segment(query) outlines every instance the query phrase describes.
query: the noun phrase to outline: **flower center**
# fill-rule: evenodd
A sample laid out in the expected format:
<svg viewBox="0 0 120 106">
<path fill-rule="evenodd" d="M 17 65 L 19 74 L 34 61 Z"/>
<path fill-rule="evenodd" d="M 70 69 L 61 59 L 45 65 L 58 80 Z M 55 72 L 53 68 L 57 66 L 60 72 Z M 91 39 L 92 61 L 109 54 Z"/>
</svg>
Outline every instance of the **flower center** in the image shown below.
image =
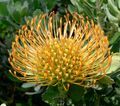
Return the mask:
<svg viewBox="0 0 120 106">
<path fill-rule="evenodd" d="M 48 79 L 52 78 L 56 80 L 62 80 L 63 82 L 67 80 L 71 79 L 71 80 L 75 78 L 73 77 L 80 75 L 81 65 L 82 65 L 81 62 L 81 57 L 79 51 L 80 53 L 79 46 L 76 42 L 75 44 L 75 40 L 71 38 L 72 39 L 68 38 L 65 38 L 67 39 L 62 39 L 59 41 L 58 39 L 54 39 L 50 41 L 42 48 L 41 53 L 41 60 L 40 69 L 44 69 L 41 71 L 47 72 L 45 73 L 48 73 L 43 76 Z M 49 76 L 50 78 L 47 77 Z"/>
</svg>

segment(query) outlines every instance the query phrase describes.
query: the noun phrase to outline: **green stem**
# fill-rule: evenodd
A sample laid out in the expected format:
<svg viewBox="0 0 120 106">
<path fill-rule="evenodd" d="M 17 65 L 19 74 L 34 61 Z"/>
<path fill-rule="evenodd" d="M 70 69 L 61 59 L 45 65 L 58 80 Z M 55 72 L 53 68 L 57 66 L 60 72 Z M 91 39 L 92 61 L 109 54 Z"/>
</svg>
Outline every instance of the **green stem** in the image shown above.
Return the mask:
<svg viewBox="0 0 120 106">
<path fill-rule="evenodd" d="M 66 96 L 66 92 L 63 86 L 64 85 L 59 84 L 61 85 L 58 85 L 59 95 L 60 93 L 59 100 L 59 106 L 64 106 Z"/>
</svg>

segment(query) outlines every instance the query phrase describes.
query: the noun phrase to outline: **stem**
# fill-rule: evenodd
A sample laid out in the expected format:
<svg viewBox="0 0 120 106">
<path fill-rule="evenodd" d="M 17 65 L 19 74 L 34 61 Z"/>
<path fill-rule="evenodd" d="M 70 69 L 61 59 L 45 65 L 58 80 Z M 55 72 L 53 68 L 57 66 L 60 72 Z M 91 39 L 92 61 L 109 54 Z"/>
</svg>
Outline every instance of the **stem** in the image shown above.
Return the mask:
<svg viewBox="0 0 120 106">
<path fill-rule="evenodd" d="M 63 86 L 64 85 L 59 84 L 61 85 L 58 85 L 59 95 L 60 93 L 59 100 L 59 106 L 64 106 L 65 102 L 66 94 L 66 92 Z"/>
<path fill-rule="evenodd" d="M 96 99 L 95 102 L 95 106 L 100 106 L 99 101 L 100 103 L 100 98 L 96 91 L 95 92 Z"/>
</svg>

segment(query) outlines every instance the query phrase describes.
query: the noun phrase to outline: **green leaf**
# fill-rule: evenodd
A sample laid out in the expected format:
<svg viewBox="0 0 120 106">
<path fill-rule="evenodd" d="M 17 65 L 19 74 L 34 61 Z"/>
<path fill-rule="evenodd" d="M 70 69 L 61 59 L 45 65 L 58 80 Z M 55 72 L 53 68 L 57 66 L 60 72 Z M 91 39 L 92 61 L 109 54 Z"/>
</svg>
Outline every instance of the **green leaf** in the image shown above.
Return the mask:
<svg viewBox="0 0 120 106">
<path fill-rule="evenodd" d="M 26 0 L 23 4 L 22 8 L 21 6 L 21 11 L 20 12 L 21 16 L 24 16 L 28 14 L 28 2 Z"/>
<path fill-rule="evenodd" d="M 6 8 L 6 3 L 4 2 L 0 2 L 0 16 L 7 16 L 8 15 L 7 6 Z"/>
<path fill-rule="evenodd" d="M 99 98 L 97 92 L 93 89 L 89 88 L 85 94 L 84 98 L 85 104 L 85 106 L 99 106 Z"/>
<path fill-rule="evenodd" d="M 48 9 L 51 10 L 52 10 L 55 5 L 57 4 L 57 0 L 51 0 L 53 1 L 49 0 L 44 0 L 46 4 Z"/>
<path fill-rule="evenodd" d="M 111 77 L 107 76 L 104 77 L 97 81 L 98 85 L 102 86 L 107 85 L 111 85 L 115 82 L 114 81 Z"/>
<path fill-rule="evenodd" d="M 117 32 L 111 37 L 110 42 L 111 45 L 115 43 L 118 39 L 119 37 L 120 39 L 120 32 Z"/>
<path fill-rule="evenodd" d="M 42 13 L 43 12 L 39 9 L 37 9 L 33 12 L 33 16 L 36 16 Z"/>
<path fill-rule="evenodd" d="M 117 40 L 112 46 L 111 51 L 115 53 L 118 52 L 120 52 L 120 38 L 118 39 Z"/>
<path fill-rule="evenodd" d="M 90 2 L 95 3 L 97 1 L 95 0 L 89 0 Z"/>
<path fill-rule="evenodd" d="M 57 102 L 58 99 L 60 94 L 59 93 L 57 86 L 53 87 L 54 86 L 51 86 L 47 88 L 45 92 L 42 96 L 43 101 L 50 104 L 50 105 L 55 106 L 56 106 Z"/>
<path fill-rule="evenodd" d="M 82 6 L 83 1 L 77 0 L 70 0 L 71 2 L 75 7 L 76 8 L 77 8 L 79 13 L 83 12 L 83 4 Z M 85 7 L 84 9 L 86 9 Z"/>
<path fill-rule="evenodd" d="M 120 88 L 115 88 L 116 93 L 119 95 L 120 95 Z"/>
<path fill-rule="evenodd" d="M 112 56 L 112 62 L 110 67 L 108 71 L 107 70 L 107 74 L 110 74 L 117 71 L 120 67 L 120 53 L 114 53 Z"/>
<path fill-rule="evenodd" d="M 28 3 L 29 2 L 25 1 L 23 3 L 19 1 L 15 2 L 11 1 L 7 6 L 8 11 L 10 15 L 13 19 L 15 22 L 20 24 L 22 20 L 22 18 L 28 14 L 29 13 L 28 10 Z"/>
<path fill-rule="evenodd" d="M 12 14 L 14 19 L 16 22 L 17 23 L 21 23 L 21 17 L 19 12 L 15 10 L 13 14 Z"/>
<path fill-rule="evenodd" d="M 70 0 L 73 5 L 75 6 L 79 6 L 79 1 L 81 0 Z"/>
<path fill-rule="evenodd" d="M 18 1 L 16 1 L 15 3 L 14 1 L 14 6 L 15 10 L 19 12 L 20 13 L 22 9 L 22 2 Z"/>
<path fill-rule="evenodd" d="M 120 14 L 120 12 L 118 8 L 117 9 L 117 4 L 116 6 L 114 0 L 108 0 L 108 7 L 111 13 L 115 16 L 118 16 L 116 15 Z"/>
<path fill-rule="evenodd" d="M 76 9 L 73 5 L 69 4 L 68 7 L 68 9 L 71 14 L 75 12 Z"/>
<path fill-rule="evenodd" d="M 7 9 L 10 15 L 12 16 L 13 12 L 15 11 L 14 2 L 12 1 L 8 4 L 7 5 Z"/>
<path fill-rule="evenodd" d="M 120 0 L 117 0 L 118 7 L 120 10 Z"/>
<path fill-rule="evenodd" d="M 71 85 L 70 90 L 69 88 L 68 94 L 72 100 L 73 102 L 77 102 L 81 100 L 83 97 L 85 93 L 85 89 L 82 87 L 75 85 Z"/>
<path fill-rule="evenodd" d="M 24 106 L 23 103 L 16 103 L 16 106 Z"/>
<path fill-rule="evenodd" d="M 113 76 L 115 76 L 115 80 L 117 87 L 118 85 L 120 89 L 120 70 L 117 70 L 119 71 L 111 76 L 115 75 Z"/>
<path fill-rule="evenodd" d="M 108 5 L 104 5 L 105 12 L 109 20 L 114 23 L 115 21 L 115 23 L 118 22 L 118 18 L 112 15 L 109 10 L 107 6 Z"/>
</svg>

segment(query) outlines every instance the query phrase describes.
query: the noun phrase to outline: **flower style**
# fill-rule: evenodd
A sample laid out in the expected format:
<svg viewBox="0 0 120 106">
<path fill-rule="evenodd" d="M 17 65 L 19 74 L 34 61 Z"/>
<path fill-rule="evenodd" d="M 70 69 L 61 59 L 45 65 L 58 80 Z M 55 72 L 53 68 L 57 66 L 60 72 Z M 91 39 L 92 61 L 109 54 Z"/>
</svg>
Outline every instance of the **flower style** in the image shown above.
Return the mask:
<svg viewBox="0 0 120 106">
<path fill-rule="evenodd" d="M 96 81 L 100 79 L 106 75 L 106 72 L 109 67 L 111 62 L 111 58 L 108 40 L 100 26 L 95 24 L 92 20 L 90 21 L 89 22 L 88 18 L 84 18 L 76 13 L 72 15 L 71 15 L 67 13 L 66 14 L 63 18 L 59 18 L 57 14 L 53 13 L 52 13 L 48 16 L 47 14 L 43 14 L 39 16 L 34 17 L 30 22 L 30 20 L 26 22 L 27 24 L 22 27 L 18 32 L 16 36 L 15 40 L 12 45 L 12 51 L 10 55 L 9 61 L 12 66 L 14 70 L 15 71 L 10 71 L 13 75 L 21 80 L 29 82 L 41 84 L 41 86 L 45 86 L 62 84 L 64 87 L 70 84 L 75 84 L 86 87 L 92 87 L 96 82 Z"/>
</svg>

